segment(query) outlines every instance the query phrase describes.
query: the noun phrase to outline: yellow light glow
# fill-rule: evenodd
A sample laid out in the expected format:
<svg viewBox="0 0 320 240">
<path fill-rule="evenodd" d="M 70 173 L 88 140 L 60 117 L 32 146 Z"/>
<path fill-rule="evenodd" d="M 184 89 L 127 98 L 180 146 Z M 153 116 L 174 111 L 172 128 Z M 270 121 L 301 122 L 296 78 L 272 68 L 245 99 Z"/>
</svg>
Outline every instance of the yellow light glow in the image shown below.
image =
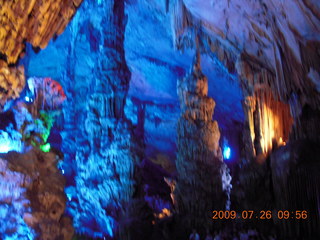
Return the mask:
<svg viewBox="0 0 320 240">
<path fill-rule="evenodd" d="M 171 213 L 169 209 L 165 208 L 161 210 L 163 211 L 162 212 L 158 214 L 154 214 L 154 216 L 160 219 L 171 216 Z"/>
<path fill-rule="evenodd" d="M 286 144 L 285 140 L 284 142 L 281 136 L 279 139 L 279 146 L 285 146 Z"/>
<path fill-rule="evenodd" d="M 281 146 L 286 144 L 284 140 L 288 139 L 293 120 L 290 113 L 289 105 L 280 101 L 276 98 L 274 96 L 271 91 L 263 90 L 260 89 L 255 92 L 253 97 L 247 97 L 245 103 L 247 114 L 247 119 L 249 123 L 250 131 L 253 145 L 254 145 L 255 133 L 261 136 L 260 140 L 260 144 L 262 149 L 262 153 L 266 154 L 272 150 L 274 144 Z M 254 132 L 258 129 L 254 129 L 255 126 L 259 126 L 259 132 Z M 255 111 L 258 111 L 258 117 L 254 117 Z"/>
</svg>

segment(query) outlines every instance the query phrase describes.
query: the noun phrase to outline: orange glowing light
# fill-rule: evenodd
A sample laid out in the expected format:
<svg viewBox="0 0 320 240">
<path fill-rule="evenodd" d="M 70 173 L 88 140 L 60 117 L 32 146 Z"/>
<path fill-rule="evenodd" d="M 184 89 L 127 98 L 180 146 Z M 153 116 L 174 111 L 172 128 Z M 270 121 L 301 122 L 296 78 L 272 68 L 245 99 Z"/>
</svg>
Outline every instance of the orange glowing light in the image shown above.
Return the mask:
<svg viewBox="0 0 320 240">
<path fill-rule="evenodd" d="M 171 213 L 169 209 L 165 208 L 161 210 L 163 211 L 162 212 L 158 214 L 154 214 L 155 216 L 156 217 L 160 219 L 171 216 Z"/>
</svg>

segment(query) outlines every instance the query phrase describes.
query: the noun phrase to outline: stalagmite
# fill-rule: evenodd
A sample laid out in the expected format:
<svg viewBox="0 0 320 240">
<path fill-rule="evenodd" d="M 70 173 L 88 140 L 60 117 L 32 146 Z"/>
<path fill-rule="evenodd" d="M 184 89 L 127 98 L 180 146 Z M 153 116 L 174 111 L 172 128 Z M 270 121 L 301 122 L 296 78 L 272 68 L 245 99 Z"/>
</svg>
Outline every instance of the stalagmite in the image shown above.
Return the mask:
<svg viewBox="0 0 320 240">
<path fill-rule="evenodd" d="M 185 78 L 178 80 L 177 89 L 181 107 L 181 113 L 177 128 L 178 140 L 177 139 L 178 151 L 176 165 L 178 176 L 175 192 L 175 199 L 177 203 L 177 211 L 181 217 L 181 221 L 186 224 L 184 227 L 195 227 L 203 231 L 207 228 L 211 228 L 214 224 L 211 218 L 213 210 L 222 210 L 226 209 L 227 195 L 227 189 L 223 189 L 222 176 L 227 170 L 226 166 L 223 162 L 219 145 L 220 132 L 217 122 L 212 120 L 213 111 L 215 106 L 213 99 L 207 96 L 208 92 L 208 81 L 201 71 L 200 64 L 200 56 L 198 52 L 190 72 Z"/>
<path fill-rule="evenodd" d="M 66 239 L 166 240 L 187 239 L 194 227 L 202 240 L 206 230 L 220 231 L 216 236 L 222 239 L 250 238 L 269 239 L 269 234 L 276 234 L 275 239 L 320 239 L 320 194 L 319 183 L 320 144 L 320 0 L 227 0 L 0 0 L 0 153 L 0 174 L 0 240 L 17 239 Z M 291 219 L 279 219 L 279 211 L 289 211 Z M 226 210 L 236 210 L 235 219 L 227 219 Z M 271 211 L 272 219 L 262 219 L 262 211 Z M 254 210 L 253 219 L 243 219 L 243 214 Z M 190 72 L 187 72 L 195 49 L 197 53 Z M 212 219 L 214 210 L 221 211 L 218 219 Z M 233 176 L 233 190 L 231 193 L 231 178 L 227 163 Z M 258 229 L 246 231 L 250 226 Z"/>
</svg>

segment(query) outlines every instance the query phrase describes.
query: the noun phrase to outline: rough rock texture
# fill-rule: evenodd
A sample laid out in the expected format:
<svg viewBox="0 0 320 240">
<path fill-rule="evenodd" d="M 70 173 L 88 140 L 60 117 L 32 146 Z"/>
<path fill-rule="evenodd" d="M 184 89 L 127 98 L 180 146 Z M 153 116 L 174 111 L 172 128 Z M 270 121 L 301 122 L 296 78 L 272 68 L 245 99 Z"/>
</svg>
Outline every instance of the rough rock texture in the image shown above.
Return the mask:
<svg viewBox="0 0 320 240">
<path fill-rule="evenodd" d="M 56 81 L 48 77 L 44 78 L 31 77 L 27 79 L 28 89 L 30 92 L 29 101 L 32 101 L 32 108 L 30 111 L 34 117 L 39 115 L 39 110 L 47 110 L 47 111 L 60 109 L 62 104 L 66 99 L 64 91 L 61 85 Z"/>
<path fill-rule="evenodd" d="M 166 13 L 164 1 L 152 0 L 143 0 L 141 1 L 127 1 L 126 10 L 128 21 L 125 32 L 124 47 L 126 60 L 131 73 L 130 85 L 125 110 L 127 116 L 136 126 L 139 104 L 145 105 L 145 113 L 144 132 L 146 148 L 146 154 L 148 158 L 156 158 L 160 154 L 166 154 L 172 163 L 175 159 L 176 141 L 176 125 L 180 112 L 175 80 L 184 76 L 189 69 L 195 51 L 187 51 L 183 53 L 175 50 L 172 41 L 172 32 L 170 22 L 170 14 Z M 88 88 L 92 90 L 95 85 L 93 74 L 97 69 L 94 63 L 98 57 L 99 47 L 96 35 L 98 17 L 95 12 L 90 10 L 94 5 L 94 1 L 84 7 L 80 7 L 75 16 L 62 34 L 45 48 L 38 53 L 34 52 L 28 43 L 27 48 L 27 55 L 23 60 L 27 76 L 50 77 L 60 82 L 65 87 L 70 85 L 70 92 L 83 92 L 84 97 Z M 234 122 L 243 122 L 243 111 L 241 106 L 242 94 L 236 76 L 229 74 L 226 68 L 212 54 L 212 58 L 203 54 L 201 63 L 203 71 L 209 80 L 208 96 L 214 98 L 216 103 L 214 119 L 218 121 L 221 128 L 234 131 Z M 77 103 L 77 117 L 81 116 L 85 105 L 81 104 L 87 98 L 68 93 L 68 100 Z M 68 80 L 74 77 L 75 81 Z M 90 21 L 86 20 L 90 17 Z"/>
<path fill-rule="evenodd" d="M 252 88 L 256 84 L 266 84 L 272 87 L 273 91 L 283 100 L 289 101 L 297 95 L 300 103 L 308 102 L 313 105 L 319 103 L 319 96 L 317 92 L 319 69 L 319 41 L 318 37 L 320 32 L 319 25 L 320 21 L 319 16 L 320 9 L 319 2 L 315 0 L 296 1 L 292 0 L 285 1 L 271 0 L 256 1 L 242 0 L 232 0 L 223 2 L 216 0 L 211 1 L 197 0 L 177 0 L 173 6 L 175 37 L 177 46 L 184 46 L 183 40 L 187 41 L 193 35 L 187 35 L 188 29 L 201 25 L 204 39 L 212 51 L 216 53 L 219 59 L 226 64 L 231 71 L 236 69 L 240 75 L 248 84 Z"/>
<path fill-rule="evenodd" d="M 178 81 L 177 88 L 181 106 L 181 115 L 178 124 L 177 130 L 178 138 L 177 143 L 178 151 L 176 165 L 178 176 L 175 192 L 176 208 L 181 217 L 181 222 L 185 223 L 185 227 L 195 227 L 203 232 L 208 228 L 212 228 L 213 222 L 211 219 L 213 210 L 222 210 L 226 209 L 227 199 L 228 184 L 223 187 L 223 175 L 227 170 L 222 158 L 219 143 L 220 134 L 217 122 L 212 120 L 215 103 L 212 98 L 207 97 L 208 87 L 207 79 L 201 71 L 200 64 L 200 55 L 197 54 L 196 60 L 193 65 L 189 74 L 184 78 Z"/>
<path fill-rule="evenodd" d="M 111 1 L 97 2 L 85 1 L 75 17 L 71 26 L 73 30 L 68 51 L 70 64 L 63 81 L 66 86 L 66 95 L 70 100 L 64 107 L 63 151 L 66 159 L 64 169 L 69 181 L 67 191 L 70 200 L 68 211 L 73 217 L 75 229 L 78 233 L 93 237 L 107 238 L 120 237 L 120 239 L 126 239 L 128 220 L 127 216 L 132 209 L 128 203 L 133 194 L 133 182 L 135 155 L 131 152 L 135 142 L 131 134 L 131 122 L 126 119 L 124 112 L 130 77 L 130 73 L 125 61 L 123 45 L 126 20 L 124 12 L 124 1 Z M 86 55 L 87 51 L 93 54 Z"/>
<path fill-rule="evenodd" d="M 195 46 L 194 32 L 200 29 L 203 52 L 214 53 L 223 64 L 232 72 L 237 72 L 240 78 L 245 97 L 256 97 L 256 89 L 269 89 L 275 101 L 289 103 L 292 116 L 296 122 L 304 106 L 308 105 L 313 109 L 319 109 L 320 96 L 319 92 L 320 72 L 319 64 L 320 60 L 319 44 L 320 24 L 319 14 L 320 10 L 319 1 L 315 0 L 302 1 L 290 0 L 286 1 L 270 0 L 257 1 L 243 0 L 217 1 L 193 0 L 177 0 L 172 3 L 171 11 L 173 19 L 174 39 L 175 46 L 179 49 L 183 49 Z M 261 143 L 261 151 L 265 152 L 271 146 L 269 136 L 265 137 L 261 134 L 261 139 L 257 136 L 256 147 Z M 270 128 L 266 134 L 271 136 L 274 130 L 274 137 L 283 131 Z M 282 112 L 289 121 L 287 107 L 283 105 Z M 260 132 L 266 127 L 262 121 Z M 264 107 L 263 103 L 259 103 L 260 107 Z M 264 117 L 262 112 L 256 112 Z M 266 105 L 267 109 L 273 107 Z M 250 146 L 246 148 L 250 151 Z"/>
<path fill-rule="evenodd" d="M 10 152 L 1 157 L 7 160 L 1 160 L 1 165 L 3 173 L 1 176 L 11 183 L 1 187 L 2 190 L 8 189 L 10 191 L 3 191 L 2 201 L 6 206 L 7 210 L 12 209 L 6 215 L 7 219 L 15 218 L 7 225 L 7 229 L 1 229 L 1 234 L 15 235 L 16 236 L 20 235 L 19 239 L 28 239 L 34 235 L 33 239 L 45 239 L 50 240 L 63 239 L 68 240 L 72 239 L 73 233 L 72 220 L 63 216 L 66 204 L 66 197 L 64 192 L 65 180 L 63 176 L 57 167 L 58 157 L 52 153 L 45 153 L 35 148 L 31 150 L 23 154 L 16 152 Z"/>
<path fill-rule="evenodd" d="M 0 157 L 0 189 L 1 187 L 0 196 L 0 219 L 1 223 L 0 228 L 0 239 L 6 239 L 9 237 L 13 239 L 33 239 L 35 232 L 31 229 L 30 229 L 23 219 L 24 214 L 31 213 L 30 205 L 30 201 L 28 200 L 26 192 L 28 187 L 32 184 L 32 179 L 27 175 L 10 169 L 8 162 Z"/>
<path fill-rule="evenodd" d="M 0 60 L 0 111 L 1 113 L 7 101 L 12 100 L 18 98 L 25 85 L 24 67 L 22 66 L 17 67 L 19 68 L 12 67 L 8 67 L 8 66 L 5 61 Z"/>
<path fill-rule="evenodd" d="M 45 48 L 51 38 L 57 34 L 61 34 L 72 17 L 76 9 L 83 0 L 74 0 L 70 1 L 66 0 L 50 1 L 38 1 L 32 0 L 12 1 L 0 0 L 0 53 L 6 59 L 7 63 L 16 63 L 19 57 L 24 50 L 25 46 L 25 41 L 30 42 L 35 47 Z"/>
<path fill-rule="evenodd" d="M 74 14 L 77 8 L 83 0 L 74 0 L 70 1 L 66 0 L 50 1 L 23 0 L 19 1 L 11 1 L 1 0 L 0 3 L 0 112 L 3 112 L 3 107 L 7 101 L 18 97 L 25 84 L 24 71 L 22 66 L 9 68 L 7 64 L 16 64 L 20 58 L 24 56 L 25 44 L 27 42 L 31 43 L 34 48 L 45 48 L 49 42 L 51 38 L 62 33 Z"/>
<path fill-rule="evenodd" d="M 218 106 L 215 112 L 220 112 L 220 119 L 239 120 L 238 113 L 242 111 L 238 105 L 241 99 L 240 94 L 233 95 L 227 78 L 215 78 L 215 72 L 225 70 L 221 62 L 233 73 L 237 70 L 244 85 L 245 95 L 256 99 L 255 91 L 265 87 L 273 89 L 272 96 L 275 101 L 282 100 L 289 102 L 293 115 L 297 118 L 305 102 L 310 103 L 312 111 L 319 106 L 317 98 L 319 89 L 319 49 L 318 45 L 319 21 L 318 14 L 319 4 L 316 0 L 290 1 L 264 0 L 260 1 L 238 0 L 223 1 L 186 0 L 177 2 L 183 7 L 176 8 L 174 18 L 182 24 L 175 31 L 176 40 L 187 41 L 186 45 L 194 45 L 193 31 L 200 26 L 202 51 L 208 54 L 207 61 L 202 61 L 203 72 L 209 77 L 211 96 L 216 93 L 215 99 Z M 64 150 L 66 154 L 67 162 L 64 169 L 72 185 L 77 186 L 72 181 L 83 159 L 85 168 L 91 169 L 105 165 L 96 162 L 94 158 L 85 162 L 89 158 L 81 158 L 93 151 L 88 146 L 95 144 L 93 134 L 88 136 L 93 128 L 85 132 L 85 120 L 100 123 L 104 116 L 95 112 L 87 113 L 88 100 L 100 99 L 100 93 L 107 89 L 99 89 L 96 79 L 101 79 L 97 71 L 103 72 L 97 62 L 98 54 L 104 50 L 101 34 L 109 28 L 102 30 L 101 17 L 105 13 L 92 9 L 101 7 L 101 1 L 91 1 L 86 3 L 79 15 L 71 24 L 66 34 L 49 45 L 47 49 L 36 55 L 29 51 L 33 58 L 26 69 L 32 75 L 40 75 L 51 76 L 59 80 L 66 86 L 69 101 L 64 110 L 65 125 L 64 140 Z M 172 51 L 171 32 L 169 25 L 170 14 L 165 14 L 164 1 L 142 0 L 140 1 L 128 1 L 127 9 L 129 16 L 125 45 L 127 61 L 133 74 L 130 89 L 132 96 L 143 98 L 146 118 L 143 129 L 149 145 L 164 145 L 159 139 L 169 139 L 172 143 L 173 135 L 166 128 L 173 128 L 177 113 L 168 121 L 162 107 L 152 105 L 157 97 L 158 102 L 170 99 L 174 110 L 178 109 L 172 103 L 176 102 L 174 85 L 178 75 L 183 76 L 191 55 L 188 51 L 181 55 Z M 312 131 L 318 120 L 315 117 L 311 128 L 305 124 L 305 128 L 300 128 L 298 120 L 295 124 L 296 130 L 293 139 L 302 138 L 306 132 L 313 134 L 316 139 L 319 135 L 317 131 Z M 260 122 L 256 128 L 257 133 L 262 134 L 264 124 L 261 115 L 270 111 L 259 102 L 259 110 L 256 115 Z M 249 159 L 254 155 L 248 119 L 245 140 Z M 98 232 L 92 214 L 82 221 L 92 230 L 90 236 Z M 89 193 L 84 197 L 71 195 L 70 209 L 75 209 L 74 215 L 78 215 L 77 198 L 90 199 Z M 267 182 L 263 180 L 266 176 L 263 172 L 257 183 L 257 189 Z M 86 175 L 93 174 L 80 167 L 82 172 L 79 178 L 92 179 Z M 82 201 L 90 208 L 104 209 L 98 204 L 94 206 L 86 201 Z M 91 184 L 84 181 L 87 186 L 82 192 L 88 191 L 95 183 Z M 107 123 L 111 133 L 115 132 L 113 123 Z M 245 110 L 251 114 L 245 117 L 251 118 L 255 108 Z M 287 107 L 283 110 L 275 110 L 277 114 L 287 113 Z M 268 124 L 271 113 L 262 116 Z M 113 97 L 102 97 L 102 101 L 113 101 Z M 313 116 L 306 116 L 303 122 L 308 122 Z M 280 126 L 278 134 L 286 134 L 286 130 L 282 131 Z M 267 128 L 267 134 L 271 135 L 272 128 Z M 95 200 L 104 199 L 104 196 L 97 196 Z M 167 5 L 171 11 L 173 1 L 169 1 L 171 5 Z M 254 169 L 247 172 L 257 175 Z M 201 117 L 202 113 L 195 111 L 196 115 Z M 132 112 L 132 118 L 136 118 L 136 112 Z M 105 131 L 98 126 L 97 132 Z M 258 179 L 250 176 L 246 180 Z M 121 107 L 109 108 L 107 109 L 121 109 Z M 113 152 L 119 152 L 117 146 Z M 217 96 L 223 104 L 219 104 Z"/>
</svg>

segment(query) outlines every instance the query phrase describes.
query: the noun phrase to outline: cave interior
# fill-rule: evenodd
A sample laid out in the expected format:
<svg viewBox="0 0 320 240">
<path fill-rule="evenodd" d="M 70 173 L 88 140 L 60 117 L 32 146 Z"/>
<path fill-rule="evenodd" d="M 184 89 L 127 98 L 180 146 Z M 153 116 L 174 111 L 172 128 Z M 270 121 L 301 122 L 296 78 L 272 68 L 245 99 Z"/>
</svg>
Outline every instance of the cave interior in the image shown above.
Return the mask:
<svg viewBox="0 0 320 240">
<path fill-rule="evenodd" d="M 91 239 L 124 240 L 245 240 L 249 239 L 274 240 L 320 240 L 320 129 L 318 125 L 320 121 L 320 0 L 314 0 L 45 0 L 0 0 L 0 240 L 82 240 Z"/>
</svg>

